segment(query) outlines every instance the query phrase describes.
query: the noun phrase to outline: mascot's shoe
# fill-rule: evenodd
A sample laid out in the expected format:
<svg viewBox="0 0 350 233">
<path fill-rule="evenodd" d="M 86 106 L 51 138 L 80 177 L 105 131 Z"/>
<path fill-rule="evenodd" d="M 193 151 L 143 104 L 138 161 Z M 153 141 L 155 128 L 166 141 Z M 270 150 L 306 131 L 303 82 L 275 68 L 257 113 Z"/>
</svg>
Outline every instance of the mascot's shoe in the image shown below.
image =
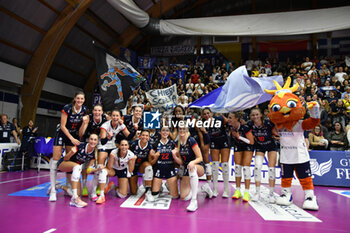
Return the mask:
<svg viewBox="0 0 350 233">
<path fill-rule="evenodd" d="M 276 203 L 276 199 L 274 195 L 272 194 L 270 194 L 268 198 L 268 202 L 271 204 L 275 204 Z"/>
<path fill-rule="evenodd" d="M 319 208 L 316 198 L 316 196 L 307 196 L 309 197 L 305 197 L 305 198 L 302 208 L 308 210 L 319 210 Z"/>
<path fill-rule="evenodd" d="M 253 194 L 251 199 L 252 199 L 253 202 L 256 202 L 260 200 L 261 198 L 260 193 L 256 193 L 254 194 Z"/>
<path fill-rule="evenodd" d="M 82 196 L 87 197 L 88 195 L 88 190 L 86 186 L 85 185 L 82 191 Z"/>
<path fill-rule="evenodd" d="M 238 199 L 242 197 L 242 195 L 240 191 L 241 190 L 236 189 L 233 196 L 231 197 L 234 199 Z"/>
<path fill-rule="evenodd" d="M 282 190 L 282 194 L 278 197 L 276 199 L 276 204 L 286 206 L 291 205 L 293 202 L 292 194 L 289 192 L 285 190 Z"/>
</svg>

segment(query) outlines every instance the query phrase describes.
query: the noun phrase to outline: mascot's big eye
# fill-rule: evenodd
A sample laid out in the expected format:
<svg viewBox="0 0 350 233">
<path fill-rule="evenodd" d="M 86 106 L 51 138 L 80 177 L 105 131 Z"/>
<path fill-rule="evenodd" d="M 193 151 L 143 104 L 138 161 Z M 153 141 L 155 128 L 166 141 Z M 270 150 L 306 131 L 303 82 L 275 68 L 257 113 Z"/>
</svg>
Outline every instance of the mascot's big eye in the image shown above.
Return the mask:
<svg viewBox="0 0 350 233">
<path fill-rule="evenodd" d="M 279 111 L 281 107 L 279 106 L 281 105 L 275 104 L 271 107 L 271 109 L 274 113 L 275 112 Z"/>
<path fill-rule="evenodd" d="M 295 108 L 297 105 L 297 101 L 293 100 L 289 100 L 287 103 L 287 106 L 290 108 Z"/>
</svg>

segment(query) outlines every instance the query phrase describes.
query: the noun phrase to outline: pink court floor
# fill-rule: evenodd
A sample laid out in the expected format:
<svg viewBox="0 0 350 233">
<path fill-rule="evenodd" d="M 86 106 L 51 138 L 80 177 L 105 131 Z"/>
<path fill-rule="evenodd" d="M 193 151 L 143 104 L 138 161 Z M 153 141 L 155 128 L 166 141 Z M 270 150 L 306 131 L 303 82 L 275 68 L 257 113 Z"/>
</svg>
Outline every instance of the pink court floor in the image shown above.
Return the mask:
<svg viewBox="0 0 350 233">
<path fill-rule="evenodd" d="M 152 233 L 159 232 L 202 232 L 252 232 L 256 233 L 291 232 L 320 232 L 350 232 L 350 188 L 340 188 L 316 186 L 315 190 L 320 208 L 320 211 L 307 211 L 304 217 L 296 210 L 292 209 L 286 210 L 294 219 L 265 220 L 269 211 L 276 214 L 277 206 L 247 203 L 229 198 L 225 199 L 220 196 L 223 190 L 223 183 L 219 183 L 219 197 L 208 200 L 203 193 L 199 193 L 198 198 L 199 209 L 193 213 L 186 212 L 186 208 L 189 202 L 178 200 L 172 200 L 168 210 L 152 209 L 126 208 L 121 207 L 125 199 L 116 198 L 112 193 L 108 193 L 106 204 L 98 205 L 85 198 L 89 205 L 85 208 L 69 207 L 70 198 L 65 196 L 62 192 L 58 193 L 58 202 L 49 202 L 48 197 L 40 196 L 39 192 L 46 192 L 44 183 L 49 182 L 49 171 L 43 171 L 39 173 L 33 170 L 22 172 L 0 172 L 0 232 L 4 233 L 27 232 L 82 232 L 86 233 L 93 232 L 133 232 L 137 233 L 148 232 Z M 293 186 L 294 204 L 299 207 L 303 205 L 303 193 L 300 186 Z M 280 193 L 280 186 L 276 186 L 276 193 Z M 59 173 L 58 178 L 64 178 L 64 173 Z M 310 222 L 303 221 L 312 218 L 317 220 Z"/>
</svg>

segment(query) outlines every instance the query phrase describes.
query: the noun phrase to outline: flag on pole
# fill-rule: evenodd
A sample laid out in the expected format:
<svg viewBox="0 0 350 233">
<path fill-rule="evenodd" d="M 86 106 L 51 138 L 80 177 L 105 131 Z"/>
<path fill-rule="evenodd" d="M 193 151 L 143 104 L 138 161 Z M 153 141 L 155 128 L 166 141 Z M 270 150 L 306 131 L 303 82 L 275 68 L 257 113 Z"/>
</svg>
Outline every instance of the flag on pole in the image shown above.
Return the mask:
<svg viewBox="0 0 350 233">
<path fill-rule="evenodd" d="M 189 105 L 189 107 L 196 107 L 201 108 L 208 107 L 214 112 L 226 113 L 231 112 L 238 111 L 250 108 L 254 106 L 267 101 L 271 99 L 272 95 L 266 93 L 263 89 L 275 90 L 276 88 L 273 82 L 274 79 L 283 87 L 283 80 L 282 76 L 271 76 L 267 77 L 255 78 L 249 77 L 245 66 L 241 66 L 232 72 L 229 76 L 226 83 L 221 89 L 219 88 L 200 98 Z"/>
<path fill-rule="evenodd" d="M 96 68 L 99 88 L 102 99 L 102 103 L 105 111 L 109 111 L 115 108 L 123 109 L 126 105 L 129 98 L 132 94 L 132 92 L 143 79 L 142 75 L 137 72 L 130 64 L 113 55 L 109 52 L 95 45 L 95 52 Z"/>
</svg>

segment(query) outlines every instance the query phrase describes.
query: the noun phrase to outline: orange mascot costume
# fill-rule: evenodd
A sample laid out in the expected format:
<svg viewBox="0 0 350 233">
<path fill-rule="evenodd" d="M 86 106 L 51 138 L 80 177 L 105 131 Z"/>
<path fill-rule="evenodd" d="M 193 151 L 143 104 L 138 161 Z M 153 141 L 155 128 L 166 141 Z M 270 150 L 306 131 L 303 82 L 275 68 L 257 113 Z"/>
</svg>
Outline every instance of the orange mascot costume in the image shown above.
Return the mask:
<svg viewBox="0 0 350 233">
<path fill-rule="evenodd" d="M 291 80 L 289 76 L 284 86 L 282 88 L 275 80 L 274 83 L 278 90 L 264 90 L 268 93 L 274 95 L 270 102 L 269 107 L 270 112 L 268 116 L 272 122 L 276 125 L 280 136 L 280 157 L 282 181 L 282 194 L 276 199 L 276 203 L 280 205 L 290 205 L 293 201 L 291 187 L 294 169 L 305 193 L 305 199 L 303 205 L 303 209 L 315 210 L 319 209 L 314 192 L 313 182 L 311 176 L 310 159 L 303 131 L 312 129 L 320 122 L 319 106 L 317 102 L 312 102 L 308 103 L 310 118 L 303 120 L 306 110 L 297 96 L 292 93 L 298 89 L 298 84 L 297 84 L 290 88 Z"/>
</svg>

